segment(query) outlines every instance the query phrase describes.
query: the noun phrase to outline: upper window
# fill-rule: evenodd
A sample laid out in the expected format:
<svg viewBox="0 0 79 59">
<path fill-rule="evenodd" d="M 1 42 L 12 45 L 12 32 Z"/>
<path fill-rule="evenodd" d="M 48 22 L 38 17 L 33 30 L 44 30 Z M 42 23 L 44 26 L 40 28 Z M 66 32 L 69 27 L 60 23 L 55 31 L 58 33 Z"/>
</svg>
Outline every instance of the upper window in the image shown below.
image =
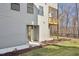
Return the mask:
<svg viewBox="0 0 79 59">
<path fill-rule="evenodd" d="M 20 4 L 18 3 L 11 3 L 11 9 L 13 10 L 20 11 Z"/>
<path fill-rule="evenodd" d="M 27 13 L 33 14 L 34 12 L 34 4 L 32 3 L 27 3 Z"/>
<path fill-rule="evenodd" d="M 41 6 L 39 6 L 38 14 L 43 16 L 44 14 L 43 7 Z"/>
</svg>

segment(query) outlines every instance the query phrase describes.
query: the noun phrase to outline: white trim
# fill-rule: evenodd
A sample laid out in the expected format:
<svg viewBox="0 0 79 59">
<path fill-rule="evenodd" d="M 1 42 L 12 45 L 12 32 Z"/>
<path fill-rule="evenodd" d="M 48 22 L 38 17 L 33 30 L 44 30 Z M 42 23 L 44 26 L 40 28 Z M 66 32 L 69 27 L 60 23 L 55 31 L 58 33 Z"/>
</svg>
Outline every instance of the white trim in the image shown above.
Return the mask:
<svg viewBox="0 0 79 59">
<path fill-rule="evenodd" d="M 29 48 L 29 45 L 25 44 L 26 45 L 22 45 L 13 47 L 8 48 L 0 49 L 0 54 L 4 54 L 5 53 L 14 51 L 15 49 L 19 50 L 27 48 Z"/>
<path fill-rule="evenodd" d="M 40 46 L 40 42 L 33 42 L 29 41 L 29 43 L 31 47 Z"/>
</svg>

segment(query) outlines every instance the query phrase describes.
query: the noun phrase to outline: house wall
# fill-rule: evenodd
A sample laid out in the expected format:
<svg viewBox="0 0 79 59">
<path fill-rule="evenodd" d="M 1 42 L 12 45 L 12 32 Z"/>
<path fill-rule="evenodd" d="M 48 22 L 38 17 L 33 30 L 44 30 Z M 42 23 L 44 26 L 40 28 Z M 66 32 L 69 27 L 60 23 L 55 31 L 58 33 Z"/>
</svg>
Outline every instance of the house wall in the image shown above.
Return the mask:
<svg viewBox="0 0 79 59">
<path fill-rule="evenodd" d="M 26 27 L 26 25 L 31 24 L 34 22 L 34 24 L 36 24 L 37 16 L 36 16 L 36 12 L 35 11 L 36 11 L 36 7 L 34 8 L 35 10 L 34 11 L 35 13 L 33 14 L 27 14 L 27 4 L 22 4 L 21 2 L 20 7 L 20 13 L 19 11 L 11 10 L 11 6 L 10 3 L 0 3 L 0 49 L 11 47 L 22 45 L 26 44 L 27 48 L 29 45 L 28 40 L 26 32 L 27 32 Z"/>
<path fill-rule="evenodd" d="M 40 4 L 36 4 L 36 5 L 39 10 L 39 6 L 43 6 L 44 15 L 43 16 L 38 14 L 38 19 L 39 31 L 39 41 L 43 41 L 48 40 L 49 36 L 48 27 L 48 5 L 43 3 L 38 3 Z"/>
<path fill-rule="evenodd" d="M 29 43 L 28 40 L 26 32 L 27 34 L 27 26 L 25 25 L 39 25 L 39 39 L 38 37 L 39 41 L 41 41 L 48 40 L 49 36 L 48 23 L 48 11 L 47 13 L 48 9 L 48 5 L 43 3 L 38 3 L 40 4 L 35 3 L 34 6 L 34 14 L 28 14 L 27 11 L 27 4 L 21 3 L 20 6 L 20 13 L 19 11 L 11 10 L 11 6 L 10 3 L 0 3 L 0 49 L 12 47 L 23 45 L 26 45 L 26 47 L 29 47 Z M 44 15 L 43 16 L 39 15 L 38 16 L 38 11 L 39 5 L 43 6 L 44 10 Z"/>
<path fill-rule="evenodd" d="M 52 3 L 54 4 L 50 3 L 46 3 L 48 4 L 42 3 L 37 4 L 39 3 L 34 4 L 36 5 L 39 10 L 39 6 L 43 6 L 44 11 L 43 9 L 44 13 L 44 15 L 43 16 L 38 14 L 38 22 L 37 20 L 39 27 L 39 41 L 42 41 L 49 40 L 50 36 L 50 34 L 48 26 L 48 7 L 50 6 L 57 9 L 57 3 Z"/>
</svg>

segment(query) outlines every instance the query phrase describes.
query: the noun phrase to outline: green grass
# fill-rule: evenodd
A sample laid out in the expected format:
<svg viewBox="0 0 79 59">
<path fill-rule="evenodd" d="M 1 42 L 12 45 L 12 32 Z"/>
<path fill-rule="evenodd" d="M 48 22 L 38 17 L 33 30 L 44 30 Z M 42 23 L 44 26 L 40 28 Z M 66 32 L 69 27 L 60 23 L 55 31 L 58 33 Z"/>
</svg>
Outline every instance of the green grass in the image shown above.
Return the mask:
<svg viewBox="0 0 79 59">
<path fill-rule="evenodd" d="M 59 43 L 58 43 L 54 45 L 50 45 L 43 48 L 33 50 L 26 53 L 20 54 L 22 56 L 79 56 L 79 40 L 72 40 L 70 41 L 66 41 Z"/>
</svg>

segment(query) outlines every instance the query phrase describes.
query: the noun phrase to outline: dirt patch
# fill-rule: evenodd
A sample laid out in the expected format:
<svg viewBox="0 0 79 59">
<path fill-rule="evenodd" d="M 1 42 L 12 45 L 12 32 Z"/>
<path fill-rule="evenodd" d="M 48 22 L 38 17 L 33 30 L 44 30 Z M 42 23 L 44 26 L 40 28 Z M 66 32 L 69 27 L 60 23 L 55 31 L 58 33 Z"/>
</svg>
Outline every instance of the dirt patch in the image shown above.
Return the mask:
<svg viewBox="0 0 79 59">
<path fill-rule="evenodd" d="M 59 40 L 55 39 L 47 41 L 45 41 L 41 42 L 41 46 L 43 47 L 48 45 L 52 45 L 53 43 L 53 45 L 64 41 L 70 41 L 72 39 L 67 39 L 61 38 L 63 39 L 57 39 Z"/>
</svg>

